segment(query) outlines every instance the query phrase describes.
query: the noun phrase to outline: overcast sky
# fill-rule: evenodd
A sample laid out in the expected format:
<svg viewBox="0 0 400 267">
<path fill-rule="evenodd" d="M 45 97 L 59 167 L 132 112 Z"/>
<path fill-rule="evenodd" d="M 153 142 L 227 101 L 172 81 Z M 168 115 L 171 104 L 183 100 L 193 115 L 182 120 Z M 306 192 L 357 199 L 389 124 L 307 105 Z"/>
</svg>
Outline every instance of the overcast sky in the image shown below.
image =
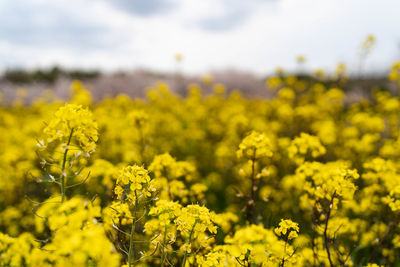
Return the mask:
<svg viewBox="0 0 400 267">
<path fill-rule="evenodd" d="M 357 64 L 357 48 L 369 32 L 377 37 L 377 45 L 367 64 L 367 69 L 385 71 L 392 62 L 400 59 L 400 0 L 175 0 L 0 0 L 0 69 L 12 67 L 46 67 L 56 64 L 67 67 L 98 68 L 105 70 L 133 69 L 138 67 L 164 71 L 173 71 L 176 67 L 173 56 L 179 52 L 185 56 L 181 68 L 188 73 L 202 73 L 212 70 L 231 68 L 263 74 L 273 71 L 277 66 L 289 69 L 296 68 L 295 57 L 300 54 L 307 57 L 306 67 L 311 70 L 319 67 L 331 69 L 339 62 L 345 62 L 354 68 Z"/>
</svg>

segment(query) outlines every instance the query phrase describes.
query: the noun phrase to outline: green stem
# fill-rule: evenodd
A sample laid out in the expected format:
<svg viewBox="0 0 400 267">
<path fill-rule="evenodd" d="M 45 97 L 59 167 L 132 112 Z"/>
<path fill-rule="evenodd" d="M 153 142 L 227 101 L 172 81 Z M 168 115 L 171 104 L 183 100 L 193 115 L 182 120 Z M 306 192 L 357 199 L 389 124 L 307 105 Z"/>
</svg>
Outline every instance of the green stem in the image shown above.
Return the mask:
<svg viewBox="0 0 400 267">
<path fill-rule="evenodd" d="M 188 238 L 188 242 L 189 246 L 191 244 L 191 240 L 194 230 L 196 223 L 197 225 L 197 220 L 196 220 L 192 228 Z M 185 267 L 186 260 L 187 256 L 187 252 L 185 249 L 183 261 L 181 266 L 184 267 Z"/>
<path fill-rule="evenodd" d="M 323 235 L 324 237 L 324 241 L 325 247 L 330 265 L 332 267 L 334 266 L 331 256 L 330 251 L 329 239 L 327 233 L 328 229 L 328 225 L 332 209 L 336 191 L 335 191 L 332 196 L 329 206 L 326 218 L 324 231 Z"/>
<path fill-rule="evenodd" d="M 130 235 L 130 241 L 128 255 L 128 261 L 129 267 L 130 267 L 133 265 L 132 260 L 134 257 L 133 252 L 134 239 L 133 239 L 136 226 L 136 214 L 138 202 L 137 199 L 137 194 L 135 189 L 135 202 L 133 214 L 133 220 Z"/>
<path fill-rule="evenodd" d="M 312 243 L 313 259 L 313 267 L 315 267 L 316 266 L 317 254 L 315 250 L 316 246 L 315 239 L 316 241 L 316 235 L 317 219 L 318 221 L 317 215 L 317 211 L 315 205 L 313 208 L 312 226 L 312 240 L 311 245 Z"/>
<path fill-rule="evenodd" d="M 166 257 L 165 250 L 166 241 L 167 229 L 167 225 L 165 225 L 164 237 L 163 238 L 162 253 L 162 265 L 160 266 L 164 266 L 165 264 Z"/>
<path fill-rule="evenodd" d="M 67 155 L 69 150 L 69 146 L 71 141 L 74 129 L 72 128 L 69 136 L 65 151 L 64 153 L 62 166 L 61 173 L 61 185 L 60 183 L 61 189 L 61 198 L 62 196 L 61 202 L 65 202 L 64 201 L 66 198 L 65 194 L 66 180 L 65 167 L 67 159 Z"/>
<path fill-rule="evenodd" d="M 255 224 L 256 222 L 256 214 L 255 207 L 256 197 L 255 172 L 255 154 L 251 160 L 252 164 L 251 165 L 251 181 L 250 198 L 249 202 L 247 204 L 247 219 L 250 223 Z"/>
<path fill-rule="evenodd" d="M 142 163 L 142 164 L 146 166 L 145 153 L 144 155 L 145 149 L 145 144 L 144 135 L 142 129 L 142 127 L 139 127 L 140 143 L 140 155 Z"/>
<path fill-rule="evenodd" d="M 289 241 L 285 240 L 284 253 L 281 264 L 281 267 L 284 267 L 285 261 L 286 252 L 287 242 Z"/>
</svg>

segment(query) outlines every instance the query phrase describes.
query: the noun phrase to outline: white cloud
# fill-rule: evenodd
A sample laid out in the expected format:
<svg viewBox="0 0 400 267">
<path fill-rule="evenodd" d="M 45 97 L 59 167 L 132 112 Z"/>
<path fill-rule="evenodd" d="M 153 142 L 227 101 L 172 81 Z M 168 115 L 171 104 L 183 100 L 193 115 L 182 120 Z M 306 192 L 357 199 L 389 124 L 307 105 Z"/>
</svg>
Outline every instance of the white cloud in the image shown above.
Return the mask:
<svg viewBox="0 0 400 267">
<path fill-rule="evenodd" d="M 168 1 L 175 4 L 161 10 L 149 11 L 149 6 L 144 7 L 149 13 L 139 15 L 109 0 L 100 1 L 78 0 L 61 0 L 57 1 L 45 0 L 17 0 L 6 3 L 0 1 L 0 23 L 7 26 L 0 30 L 0 67 L 17 66 L 48 66 L 56 63 L 72 67 L 98 67 L 106 70 L 141 67 L 167 71 L 174 70 L 175 64 L 173 57 L 176 52 L 184 53 L 184 71 L 193 73 L 231 67 L 252 71 L 260 74 L 272 71 L 277 65 L 291 69 L 296 68 L 294 59 L 297 54 L 304 54 L 308 59 L 307 66 L 310 70 L 319 67 L 333 68 L 337 62 L 343 61 L 356 66 L 356 48 L 369 32 L 377 36 L 377 47 L 368 62 L 368 69 L 383 70 L 399 56 L 400 33 L 397 28 L 399 1 L 393 0 L 326 0 L 320 1 L 306 0 L 248 1 L 202 0 Z"/>
</svg>

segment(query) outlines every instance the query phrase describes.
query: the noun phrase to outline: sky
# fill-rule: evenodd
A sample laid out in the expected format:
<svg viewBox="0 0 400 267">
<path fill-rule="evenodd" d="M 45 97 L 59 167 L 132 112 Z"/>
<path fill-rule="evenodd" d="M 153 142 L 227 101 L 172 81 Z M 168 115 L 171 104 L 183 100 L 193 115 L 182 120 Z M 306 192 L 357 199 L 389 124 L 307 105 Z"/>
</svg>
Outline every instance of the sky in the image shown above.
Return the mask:
<svg viewBox="0 0 400 267">
<path fill-rule="evenodd" d="M 55 0 L 0 0 L 0 70 L 17 67 L 30 68 L 58 65 L 68 68 L 100 69 L 106 71 L 129 70 L 141 67 L 158 71 L 174 71 L 178 68 L 186 73 L 199 74 L 217 70 L 236 69 L 262 75 L 274 71 L 278 66 L 290 70 L 298 68 L 295 57 L 303 54 L 307 60 L 303 68 L 310 70 L 318 68 L 333 70 L 337 63 L 344 62 L 353 70 L 358 66 L 358 47 L 368 34 L 373 34 L 378 42 L 364 65 L 367 71 L 386 71 L 392 62 L 400 59 L 400 30 L 398 26 L 400 21 L 400 1 L 396 0 Z M 181 53 L 184 59 L 178 67 L 174 59 L 176 53 Z"/>
</svg>

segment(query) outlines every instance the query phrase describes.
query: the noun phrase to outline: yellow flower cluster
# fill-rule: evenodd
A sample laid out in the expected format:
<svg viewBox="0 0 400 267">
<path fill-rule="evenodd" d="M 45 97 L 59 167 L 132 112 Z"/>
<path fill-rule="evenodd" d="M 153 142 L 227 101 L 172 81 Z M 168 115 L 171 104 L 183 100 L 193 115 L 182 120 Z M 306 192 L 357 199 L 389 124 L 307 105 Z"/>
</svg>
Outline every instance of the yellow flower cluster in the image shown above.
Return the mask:
<svg viewBox="0 0 400 267">
<path fill-rule="evenodd" d="M 152 193 L 156 190 L 149 180 L 151 180 L 147 170 L 140 166 L 136 165 L 132 166 L 128 166 L 121 169 L 118 175 L 114 191 L 118 198 L 122 201 L 126 201 L 133 203 L 141 199 L 146 197 L 150 197 Z"/>
<path fill-rule="evenodd" d="M 92 104 L 92 97 L 91 93 L 87 90 L 86 91 L 85 87 L 82 82 L 78 80 L 74 80 L 71 84 L 70 88 L 71 96 L 71 103 L 79 105 L 88 106 Z"/>
<path fill-rule="evenodd" d="M 243 139 L 239 146 L 239 148 L 237 151 L 237 158 L 245 158 L 249 159 L 254 160 L 266 157 L 271 157 L 273 154 L 272 149 L 272 145 L 270 139 L 264 134 L 254 131 L 253 131 Z"/>
<path fill-rule="evenodd" d="M 361 96 L 353 94 L 346 81 L 352 80 L 344 64 L 340 64 L 335 74 L 319 71 L 312 76 L 287 75 L 282 69 L 266 82 L 271 97 L 250 99 L 209 79 L 203 83 L 190 85 L 185 97 L 173 93 L 165 83 L 159 83 L 147 89 L 147 97 L 133 100 L 125 94 L 94 101 L 81 82 L 75 81 L 71 87 L 71 102 L 62 103 L 49 93 L 27 106 L 22 105 L 28 89 L 18 90 L 19 99 L 12 105 L 0 107 L 0 266 L 282 266 L 397 266 L 400 258 L 400 108 L 398 76 L 398 63 L 394 63 L 389 76 L 393 83 L 385 83 L 385 90 L 371 85 Z M 373 47 L 373 40 L 369 40 L 368 49 Z"/>
<path fill-rule="evenodd" d="M 155 177 L 163 177 L 169 179 L 175 179 L 183 177 L 187 180 L 192 180 L 192 176 L 195 171 L 195 167 L 191 163 L 184 161 L 177 161 L 168 153 L 164 153 L 155 157 L 149 167 L 149 170 L 155 174 Z"/>
<path fill-rule="evenodd" d="M 197 264 L 202 267 L 223 267 L 227 265 L 226 255 L 225 254 L 218 251 L 213 251 L 203 256 L 198 256 L 197 259 Z"/>
<path fill-rule="evenodd" d="M 0 232 L 0 266 L 9 266 L 16 267 L 25 265 L 32 266 L 36 264 L 40 264 L 41 260 L 44 260 L 45 257 L 41 251 L 38 246 L 36 246 L 34 237 L 30 234 L 26 233 L 22 234 L 16 238 L 14 238 Z M 46 265 L 50 267 L 50 264 Z"/>
<path fill-rule="evenodd" d="M 319 202 L 323 200 L 330 200 L 334 198 L 352 199 L 354 193 L 356 189 L 353 181 L 359 178 L 359 175 L 355 169 L 348 169 L 348 165 L 344 162 L 332 162 L 324 164 L 317 162 L 307 162 L 302 165 L 296 170 L 298 182 L 302 183 L 303 190 L 307 193 L 308 198 L 315 200 Z"/>
<path fill-rule="evenodd" d="M 101 216 L 100 212 L 101 208 L 97 203 L 93 203 L 80 197 L 75 197 L 61 204 L 53 201 L 44 204 L 37 210 L 36 226 L 38 231 L 43 233 L 49 230 L 55 234 L 44 243 L 42 249 L 39 242 L 34 243 L 39 251 L 50 251 L 53 253 L 42 253 L 41 257 L 43 262 L 48 262 L 48 266 L 85 266 L 93 264 L 101 266 L 117 266 L 120 259 L 120 255 L 115 250 L 113 245 L 107 237 L 106 232 L 102 225 L 98 220 Z M 41 266 L 42 262 L 38 262 L 32 265 Z"/>
<path fill-rule="evenodd" d="M 157 201 L 156 205 L 150 209 L 149 215 L 154 216 L 158 216 L 158 218 L 160 226 L 165 226 L 171 223 L 175 217 L 176 218 L 181 212 L 181 206 L 179 203 L 165 200 L 160 199 L 162 200 Z"/>
<path fill-rule="evenodd" d="M 286 242 L 278 239 L 272 230 L 266 229 L 259 225 L 251 225 L 236 231 L 233 237 L 227 237 L 225 241 L 227 244 L 225 248 L 227 254 L 240 262 L 240 265 L 249 265 L 253 264 L 265 266 L 275 266 L 282 265 L 282 261 L 289 265 L 296 263 L 296 258 L 294 248 Z"/>
<path fill-rule="evenodd" d="M 132 224 L 133 222 L 133 216 L 128 203 L 126 203 L 118 201 L 113 201 L 107 208 L 103 210 L 103 216 L 105 224 L 106 225 L 110 226 L 117 225 L 125 225 Z"/>
<path fill-rule="evenodd" d="M 387 203 L 391 209 L 392 211 L 396 212 L 400 210 L 400 185 L 396 185 L 392 190 L 390 190 L 389 196 L 385 198 L 383 198 L 383 201 Z"/>
<path fill-rule="evenodd" d="M 324 146 L 322 146 L 320 142 L 318 137 L 310 135 L 305 133 L 301 133 L 300 137 L 297 137 L 293 140 L 288 148 L 289 157 L 295 160 L 297 164 L 301 164 L 307 157 L 316 158 L 325 154 L 326 150 Z"/>
<path fill-rule="evenodd" d="M 44 141 L 39 143 L 39 145 L 47 146 L 50 143 L 58 141 L 65 147 L 74 144 L 81 148 L 86 153 L 92 153 L 95 149 L 98 138 L 98 127 L 96 122 L 94 122 L 92 113 L 87 109 L 84 108 L 80 105 L 72 104 L 67 104 L 57 110 L 52 120 L 48 124 L 44 131 L 46 138 Z"/>
<path fill-rule="evenodd" d="M 206 207 L 197 205 L 189 205 L 183 208 L 179 203 L 160 199 L 150 211 L 149 216 L 157 217 L 146 222 L 144 231 L 148 234 L 153 236 L 152 241 L 153 247 L 161 246 L 161 256 L 164 262 L 167 258 L 167 254 L 173 254 L 173 247 L 180 243 L 180 250 L 184 255 L 184 260 L 195 251 L 199 251 L 204 248 L 208 248 L 214 241 L 210 234 L 217 234 L 217 227 L 213 221 L 215 214 L 211 213 Z M 203 257 L 196 257 L 201 261 Z"/>
<path fill-rule="evenodd" d="M 128 114 L 128 120 L 136 127 L 143 127 L 144 124 L 148 121 L 149 117 L 147 113 L 145 111 L 141 110 L 134 110 Z"/>
<path fill-rule="evenodd" d="M 362 55 L 365 54 L 364 56 L 365 56 L 371 53 L 371 51 L 374 46 L 376 42 L 376 39 L 374 35 L 370 34 L 369 34 L 361 45 L 360 48 L 361 51 L 360 52 Z"/>
<path fill-rule="evenodd" d="M 298 236 L 299 228 L 298 223 L 296 223 L 290 220 L 287 220 L 281 219 L 281 222 L 279 223 L 279 227 L 274 229 L 274 232 L 279 236 L 286 236 L 287 234 L 287 239 L 290 240 L 297 237 Z"/>
<path fill-rule="evenodd" d="M 393 63 L 393 66 L 392 64 L 391 69 L 389 75 L 389 79 L 394 82 L 397 82 L 400 87 L 400 61 Z"/>
<path fill-rule="evenodd" d="M 212 220 L 212 215 L 207 208 L 202 206 L 196 205 L 189 205 L 182 209 L 180 214 L 174 221 L 176 225 L 182 236 L 187 237 L 188 242 L 182 246 L 182 250 L 186 251 L 190 254 L 193 240 L 198 241 L 200 246 L 207 246 L 209 242 L 208 239 L 207 231 L 212 234 L 217 234 L 217 225 L 216 227 Z"/>
<path fill-rule="evenodd" d="M 196 179 L 196 168 L 190 162 L 184 161 L 178 161 L 168 153 L 165 153 L 160 155 L 155 156 L 148 169 L 153 173 L 155 177 L 153 180 L 155 186 L 160 192 L 159 196 L 161 199 L 174 200 L 179 200 L 186 204 L 191 199 L 202 200 L 204 196 L 204 192 L 208 189 L 205 184 L 197 183 L 192 184 Z M 189 184 L 185 184 L 186 181 Z M 160 190 L 165 189 L 167 190 Z"/>
</svg>

